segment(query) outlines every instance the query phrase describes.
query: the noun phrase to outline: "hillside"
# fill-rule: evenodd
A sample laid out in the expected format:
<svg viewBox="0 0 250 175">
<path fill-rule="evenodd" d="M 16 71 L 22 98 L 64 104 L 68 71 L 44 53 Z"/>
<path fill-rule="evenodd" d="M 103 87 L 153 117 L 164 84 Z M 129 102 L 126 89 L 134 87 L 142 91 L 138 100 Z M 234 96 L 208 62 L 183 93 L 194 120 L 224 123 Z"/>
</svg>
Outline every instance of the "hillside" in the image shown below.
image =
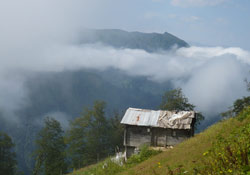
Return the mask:
<svg viewBox="0 0 250 175">
<path fill-rule="evenodd" d="M 155 52 L 165 50 L 165 51 L 170 49 L 175 46 L 180 47 L 187 47 L 189 46 L 186 42 L 171 34 L 166 32 L 162 34 L 158 33 L 151 33 L 133 32 L 129 32 L 121 30 L 115 29 L 89 30 L 91 29 L 87 30 L 84 30 L 79 38 L 79 42 L 80 44 L 87 43 L 95 43 L 99 42 L 116 48 L 142 49 L 149 52 Z"/>
<path fill-rule="evenodd" d="M 240 174 L 237 167 L 246 173 L 250 173 L 250 169 L 249 162 L 250 158 L 249 154 L 250 146 L 249 138 L 250 128 L 250 107 L 235 118 L 231 118 L 213 125 L 203 132 L 188 140 L 183 142 L 175 147 L 150 158 L 147 160 L 130 168 L 120 168 L 120 172 L 118 169 L 114 174 L 125 175 L 147 175 L 186 174 L 192 174 L 197 170 L 196 174 L 204 174 L 204 172 L 208 173 L 208 171 L 212 170 L 210 164 L 212 164 L 214 169 L 212 174 Z M 98 171 L 98 165 L 92 165 L 92 166 L 75 172 L 73 174 L 82 175 L 94 173 L 95 174 L 105 174 L 106 170 Z M 218 167 L 220 160 L 225 160 L 224 164 Z M 227 151 L 228 147 L 232 150 L 229 157 Z M 243 145 L 247 145 L 244 153 Z M 243 166 L 244 162 L 249 164 Z M 241 165 L 245 170 L 239 168 Z"/>
</svg>

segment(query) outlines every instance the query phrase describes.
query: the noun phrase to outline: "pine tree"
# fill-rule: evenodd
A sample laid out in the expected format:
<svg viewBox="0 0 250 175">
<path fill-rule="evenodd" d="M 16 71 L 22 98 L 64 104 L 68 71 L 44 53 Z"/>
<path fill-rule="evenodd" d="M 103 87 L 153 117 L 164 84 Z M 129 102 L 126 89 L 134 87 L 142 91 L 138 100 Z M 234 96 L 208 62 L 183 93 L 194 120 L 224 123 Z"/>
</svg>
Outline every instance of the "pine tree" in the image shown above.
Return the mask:
<svg viewBox="0 0 250 175">
<path fill-rule="evenodd" d="M 63 131 L 59 122 L 52 118 L 47 117 L 45 120 L 45 125 L 40 131 L 36 140 L 36 145 L 37 147 L 34 153 L 35 159 L 36 160 L 35 165 L 33 172 L 34 175 L 42 174 L 49 175 L 61 175 L 61 174 L 66 172 L 67 168 L 66 164 L 65 151 L 66 146 L 64 142 L 63 133 Z"/>
<path fill-rule="evenodd" d="M 13 147 L 15 146 L 11 138 L 5 133 L 1 133 L 0 131 L 0 174 L 3 175 L 14 175 L 16 172 L 16 155 L 14 151 L 13 152 Z"/>
</svg>

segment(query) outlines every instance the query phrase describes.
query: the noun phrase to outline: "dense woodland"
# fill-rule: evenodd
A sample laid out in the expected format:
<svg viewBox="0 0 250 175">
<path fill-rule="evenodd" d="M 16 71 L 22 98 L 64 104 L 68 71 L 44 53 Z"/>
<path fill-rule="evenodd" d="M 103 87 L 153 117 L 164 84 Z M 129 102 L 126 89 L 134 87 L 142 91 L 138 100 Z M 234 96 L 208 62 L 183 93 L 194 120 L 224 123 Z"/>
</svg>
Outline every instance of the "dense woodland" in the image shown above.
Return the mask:
<svg viewBox="0 0 250 175">
<path fill-rule="evenodd" d="M 35 164 L 32 172 L 35 175 L 43 174 L 48 175 L 57 175 L 64 174 L 73 170 L 78 169 L 97 162 L 101 161 L 106 158 L 115 154 L 115 150 L 119 147 L 122 151 L 123 137 L 123 127 L 120 123 L 121 117 L 120 113 L 114 112 L 112 116 L 107 117 L 105 112 L 106 106 L 105 102 L 96 100 L 91 108 L 85 108 L 80 116 L 71 121 L 68 129 L 64 130 L 61 125 L 60 122 L 55 119 L 48 116 L 44 120 L 43 127 L 39 131 L 35 138 L 35 149 L 32 155 L 35 161 Z M 10 137 L 4 133 L 0 133 L 0 172 L 9 175 L 22 174 L 22 172 L 18 171 L 16 159 L 16 155 L 13 149 L 15 145 Z M 175 89 L 165 93 L 162 98 L 162 102 L 159 108 L 165 110 L 194 110 L 194 105 L 190 104 L 181 89 Z M 236 100 L 231 109 L 223 114 L 223 116 L 231 117 L 237 115 L 241 111 L 249 106 L 249 97 L 244 97 L 241 99 Z M 205 118 L 200 114 L 200 118 L 198 118 L 198 123 Z"/>
<path fill-rule="evenodd" d="M 0 131 L 8 133 L 12 138 L 16 145 L 15 149 L 17 154 L 18 167 L 27 174 L 31 174 L 34 164 L 31 155 L 35 147 L 35 140 L 38 132 L 43 126 L 44 118 L 48 116 L 53 117 L 60 122 L 64 129 L 69 127 L 69 122 L 80 116 L 86 107 L 91 108 L 96 100 L 106 101 L 105 113 L 107 118 L 108 119 L 117 113 L 122 115 L 129 106 L 141 108 L 156 109 L 160 102 L 162 92 L 172 87 L 169 83 L 155 83 L 144 77 L 131 77 L 117 70 L 110 70 L 103 71 L 83 70 L 75 71 L 68 71 L 61 73 L 50 73 L 38 74 L 29 78 L 25 84 L 28 94 L 24 105 L 14 113 L 20 119 L 17 121 L 9 121 L 5 118 L 13 118 L 0 109 Z"/>
<path fill-rule="evenodd" d="M 122 150 L 123 140 L 123 126 L 120 124 L 121 116 L 118 112 L 114 112 L 109 118 L 105 112 L 106 106 L 105 102 L 96 100 L 91 108 L 85 108 L 80 116 L 70 121 L 69 129 L 63 130 L 60 122 L 48 116 L 44 120 L 44 125 L 35 137 L 35 149 L 33 152 L 32 156 L 35 161 L 35 164 L 33 170 L 33 174 L 55 174 L 66 173 L 68 170 L 77 169 L 100 161 L 107 157 L 115 154 L 115 150 Z M 162 99 L 161 109 L 169 110 L 173 110 L 175 105 L 177 110 L 193 110 L 194 106 L 188 103 L 188 99 L 183 95 L 181 89 L 176 89 L 165 93 Z M 12 159 L 15 160 L 15 157 L 13 153 Z M 13 149 L 13 144 L 9 149 Z"/>
</svg>

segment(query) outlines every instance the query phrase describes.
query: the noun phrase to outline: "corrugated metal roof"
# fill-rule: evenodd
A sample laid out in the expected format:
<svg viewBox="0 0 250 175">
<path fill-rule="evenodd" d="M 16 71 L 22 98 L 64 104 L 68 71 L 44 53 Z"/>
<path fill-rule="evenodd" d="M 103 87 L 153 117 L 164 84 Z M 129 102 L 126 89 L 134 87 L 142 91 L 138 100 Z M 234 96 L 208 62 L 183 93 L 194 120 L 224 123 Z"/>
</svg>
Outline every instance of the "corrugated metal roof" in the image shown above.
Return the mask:
<svg viewBox="0 0 250 175">
<path fill-rule="evenodd" d="M 121 122 L 122 124 L 133 125 L 142 126 L 159 127 L 163 128 L 182 129 L 191 129 L 191 126 L 192 120 L 195 116 L 195 112 L 193 111 L 181 111 L 177 112 L 175 111 L 171 111 L 157 110 L 159 111 L 143 109 L 132 108 L 128 108 Z"/>
</svg>

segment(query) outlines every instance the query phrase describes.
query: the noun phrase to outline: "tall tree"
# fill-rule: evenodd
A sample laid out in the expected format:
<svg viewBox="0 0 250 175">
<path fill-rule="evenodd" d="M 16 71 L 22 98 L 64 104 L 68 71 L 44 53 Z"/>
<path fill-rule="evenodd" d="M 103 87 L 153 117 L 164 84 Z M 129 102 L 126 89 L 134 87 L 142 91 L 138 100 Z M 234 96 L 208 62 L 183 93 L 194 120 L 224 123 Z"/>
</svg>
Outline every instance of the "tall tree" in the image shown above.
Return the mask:
<svg viewBox="0 0 250 175">
<path fill-rule="evenodd" d="M 67 149 L 67 158 L 68 156 L 71 160 L 70 168 L 78 169 L 80 168 L 85 164 L 86 164 L 84 160 L 86 159 L 84 155 L 86 151 L 86 144 L 85 131 L 88 126 L 88 119 L 81 117 L 80 117 L 70 122 L 70 129 L 67 131 L 65 139 L 67 144 L 69 145 Z"/>
<path fill-rule="evenodd" d="M 15 146 L 10 137 L 5 133 L 0 132 L 0 174 L 5 175 L 14 175 L 16 172 L 16 155 L 14 151 L 13 152 L 13 147 Z"/>
<path fill-rule="evenodd" d="M 66 146 L 64 142 L 63 133 L 63 131 L 59 122 L 52 118 L 47 117 L 45 120 L 45 125 L 38 134 L 38 136 L 36 140 L 36 145 L 37 147 L 34 153 L 35 158 L 36 162 L 35 163 L 35 167 L 33 173 L 35 175 L 41 174 L 48 175 L 61 175 L 61 174 L 66 172 L 67 168 L 66 163 L 65 150 Z"/>
<path fill-rule="evenodd" d="M 221 116 L 225 118 L 232 117 L 233 117 L 239 114 L 241 111 L 249 106 L 250 106 L 250 96 L 246 96 L 248 97 L 243 97 L 234 101 L 233 106 L 229 107 L 229 110 L 222 113 L 221 112 Z M 250 91 L 250 83 L 246 78 L 245 82 L 246 82 L 247 91 Z"/>
<path fill-rule="evenodd" d="M 221 116 L 224 118 L 234 117 L 234 116 L 238 115 L 241 111 L 249 106 L 250 106 L 250 96 L 246 96 L 248 97 L 243 97 L 240 99 L 235 100 L 233 104 L 233 106 L 229 107 L 229 110 L 225 112 L 221 113 Z"/>
<path fill-rule="evenodd" d="M 94 104 L 93 110 L 86 110 L 85 117 L 89 118 L 89 127 L 86 131 L 86 136 L 87 142 L 86 147 L 88 151 L 90 160 L 93 161 L 97 160 L 98 161 L 102 158 L 106 157 L 109 151 L 109 137 L 108 132 L 109 128 L 108 123 L 105 117 L 105 111 L 104 113 L 105 103 L 101 101 L 96 101 Z"/>
<path fill-rule="evenodd" d="M 111 138 L 112 138 L 112 128 L 110 123 L 108 119 L 106 119 L 104 110 L 105 108 L 105 103 L 101 101 L 96 101 L 92 109 L 86 108 L 83 114 L 78 118 L 71 122 L 70 128 L 67 134 L 66 140 L 69 145 L 68 151 L 71 159 L 73 168 L 79 168 L 84 166 L 95 162 L 107 156 L 114 150 Z"/>
<path fill-rule="evenodd" d="M 194 110 L 195 106 L 194 105 L 189 103 L 188 100 L 188 98 L 182 93 L 182 89 L 181 88 L 177 88 L 170 91 L 165 92 L 165 93 L 162 98 L 162 101 L 160 105 L 160 109 L 165 110 L 172 110 L 185 111 Z"/>
<path fill-rule="evenodd" d="M 250 96 L 246 97 L 244 97 L 240 99 L 238 99 L 234 102 L 233 107 L 233 111 L 235 114 L 235 115 L 239 114 L 242 110 L 250 105 Z"/>
<path fill-rule="evenodd" d="M 110 144 L 111 148 L 122 148 L 123 146 L 124 127 L 121 123 L 120 124 L 122 118 L 119 114 L 118 112 L 114 112 L 114 114 L 111 118 L 110 116 L 109 122 L 110 128 L 109 126 L 110 130 L 109 128 L 110 135 L 109 133 L 110 138 L 109 141 L 110 139 Z"/>
<path fill-rule="evenodd" d="M 182 111 L 194 111 L 195 107 L 195 105 L 191 104 L 188 102 L 188 98 L 184 95 L 181 88 L 177 88 L 167 92 L 163 95 L 161 104 L 160 105 L 160 109 L 163 110 L 168 110 L 173 111 L 171 110 Z M 195 127 L 200 124 L 201 121 L 204 120 L 204 116 L 200 113 L 196 113 L 196 120 Z"/>
</svg>

